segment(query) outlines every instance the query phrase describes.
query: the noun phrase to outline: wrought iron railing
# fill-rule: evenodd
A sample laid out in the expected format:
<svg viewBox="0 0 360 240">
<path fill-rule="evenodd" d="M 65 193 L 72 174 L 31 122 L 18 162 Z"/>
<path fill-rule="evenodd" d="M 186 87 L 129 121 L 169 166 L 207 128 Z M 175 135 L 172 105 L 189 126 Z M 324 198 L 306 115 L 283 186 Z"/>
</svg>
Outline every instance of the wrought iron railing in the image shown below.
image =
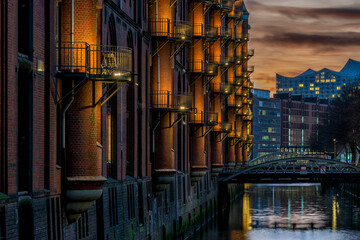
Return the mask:
<svg viewBox="0 0 360 240">
<path fill-rule="evenodd" d="M 233 32 L 232 28 L 224 27 L 221 28 L 221 34 L 220 32 L 221 37 L 226 38 L 231 38 L 232 36 L 232 30 Z"/>
<path fill-rule="evenodd" d="M 248 98 L 243 101 L 243 105 L 252 105 L 253 103 L 253 99 L 250 99 Z"/>
<path fill-rule="evenodd" d="M 237 19 L 241 19 L 243 15 L 243 11 L 239 8 L 234 8 L 233 11 L 232 10 L 229 14 L 228 12 L 228 17 L 230 18 Z"/>
<path fill-rule="evenodd" d="M 242 100 L 237 98 L 228 98 L 227 101 L 227 106 L 233 108 L 241 108 L 242 106 Z"/>
<path fill-rule="evenodd" d="M 130 81 L 131 80 L 132 64 L 132 50 L 124 47 L 100 45 L 91 45 L 87 43 L 58 43 L 57 49 L 58 51 L 58 58 L 57 71 L 61 74 L 79 74 L 77 73 L 87 74 L 90 78 L 101 79 L 118 79 Z"/>
<path fill-rule="evenodd" d="M 192 105 L 192 97 L 191 93 L 185 92 L 181 92 L 173 93 L 169 91 L 165 90 L 161 91 L 152 92 L 151 95 L 151 107 L 154 109 L 166 109 L 168 110 L 182 112 L 191 111 Z"/>
<path fill-rule="evenodd" d="M 191 62 L 189 62 L 189 71 L 193 73 L 203 74 L 209 76 L 216 76 L 218 73 L 218 64 L 213 62 L 207 63 L 202 60 L 195 60 Z"/>
<path fill-rule="evenodd" d="M 170 21 L 170 19 L 164 18 L 158 18 L 156 19 L 150 19 L 149 22 L 150 35 L 154 37 L 163 37 L 181 41 L 184 41 L 191 40 L 192 35 L 193 31 L 191 26 L 189 22 L 185 21 Z"/>
<path fill-rule="evenodd" d="M 230 133 L 232 130 L 232 123 L 230 122 L 219 122 L 219 124 L 215 127 L 213 131 L 218 132 Z"/>
<path fill-rule="evenodd" d="M 242 130 L 233 130 L 229 133 L 228 138 L 237 139 L 241 139 L 243 138 L 243 134 Z"/>
<path fill-rule="evenodd" d="M 233 7 L 234 0 L 221 0 L 221 5 L 222 11 L 224 11 L 229 12 L 227 11 L 232 11 Z"/>
<path fill-rule="evenodd" d="M 204 64 L 203 60 L 195 60 L 191 62 L 189 62 L 189 71 L 193 73 L 203 73 L 204 71 Z"/>
<path fill-rule="evenodd" d="M 233 91 L 233 85 L 230 83 L 214 83 L 210 84 L 210 90 L 214 93 L 220 93 L 226 95 L 230 95 Z"/>
<path fill-rule="evenodd" d="M 255 87 L 254 86 L 253 82 L 245 80 L 247 81 L 243 83 L 242 87 L 245 88 L 251 89 Z"/>
<path fill-rule="evenodd" d="M 203 111 L 199 113 L 198 113 L 195 111 L 194 111 L 190 113 L 190 124 L 198 124 L 210 126 L 214 126 L 218 124 L 218 112 L 207 111 Z"/>
<path fill-rule="evenodd" d="M 218 75 L 218 63 L 214 62 L 206 62 L 208 63 L 204 63 L 204 74 L 210 76 L 214 76 Z"/>
<path fill-rule="evenodd" d="M 204 30 L 204 37 L 206 37 L 208 39 L 217 39 L 219 36 L 219 31 L 218 27 L 213 26 L 209 25 L 205 25 Z"/>
</svg>

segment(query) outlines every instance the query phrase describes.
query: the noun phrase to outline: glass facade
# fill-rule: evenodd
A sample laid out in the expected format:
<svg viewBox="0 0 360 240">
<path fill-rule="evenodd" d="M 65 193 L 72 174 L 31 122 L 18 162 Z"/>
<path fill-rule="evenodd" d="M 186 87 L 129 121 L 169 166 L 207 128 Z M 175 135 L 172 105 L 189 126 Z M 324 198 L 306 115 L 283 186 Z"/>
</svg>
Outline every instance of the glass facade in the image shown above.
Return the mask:
<svg viewBox="0 0 360 240">
<path fill-rule="evenodd" d="M 270 98 L 270 92 L 267 90 L 254 89 L 253 92 L 254 103 L 253 106 L 253 127 L 252 129 L 254 137 L 253 151 L 252 156 L 254 158 L 270 153 L 279 151 L 280 147 L 281 139 L 281 104 L 279 99 Z"/>
<path fill-rule="evenodd" d="M 338 72 L 325 68 L 319 71 L 315 71 L 310 69 L 299 75 L 295 77 L 288 77 L 277 74 L 276 77 L 276 83 L 277 93 L 290 93 L 293 95 L 302 95 L 305 97 L 317 97 L 320 99 L 329 99 L 339 97 L 344 87 L 351 84 L 360 84 L 360 62 L 350 59 L 344 67 L 340 72 Z"/>
</svg>

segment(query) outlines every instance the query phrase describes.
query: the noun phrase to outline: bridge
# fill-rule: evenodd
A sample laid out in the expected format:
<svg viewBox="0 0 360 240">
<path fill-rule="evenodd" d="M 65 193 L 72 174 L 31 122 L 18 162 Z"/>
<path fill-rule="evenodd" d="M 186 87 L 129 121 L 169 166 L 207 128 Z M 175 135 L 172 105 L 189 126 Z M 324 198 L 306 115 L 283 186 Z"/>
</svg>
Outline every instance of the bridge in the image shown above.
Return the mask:
<svg viewBox="0 0 360 240">
<path fill-rule="evenodd" d="M 348 163 L 344 163 L 337 160 L 328 159 L 326 155 L 320 154 L 308 154 L 306 155 L 294 153 L 280 152 L 269 154 L 251 160 L 241 168 L 237 170 L 227 171 L 223 171 L 220 175 L 220 181 L 224 183 L 360 183 L 360 167 Z"/>
</svg>

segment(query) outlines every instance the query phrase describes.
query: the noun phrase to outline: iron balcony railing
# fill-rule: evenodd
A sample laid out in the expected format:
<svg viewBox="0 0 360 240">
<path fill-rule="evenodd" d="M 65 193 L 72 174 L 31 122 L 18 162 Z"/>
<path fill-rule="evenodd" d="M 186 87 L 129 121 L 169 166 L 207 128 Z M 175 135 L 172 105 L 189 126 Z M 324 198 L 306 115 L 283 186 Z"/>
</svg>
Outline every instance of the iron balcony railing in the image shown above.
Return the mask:
<svg viewBox="0 0 360 240">
<path fill-rule="evenodd" d="M 253 56 L 254 56 L 254 49 L 250 49 L 246 52 L 243 52 L 242 55 L 243 60 L 245 60 L 245 61 L 249 59 Z"/>
<path fill-rule="evenodd" d="M 214 56 L 216 57 L 211 57 L 211 61 L 214 62 L 216 62 L 222 65 L 222 66 L 229 67 L 234 63 L 235 59 L 233 56 Z"/>
<path fill-rule="evenodd" d="M 249 116 L 244 116 L 243 120 L 246 121 L 252 121 L 253 119 L 253 115 L 247 115 Z"/>
<path fill-rule="evenodd" d="M 203 60 L 194 60 L 193 62 L 189 62 L 189 70 L 191 73 L 195 73 L 202 74 L 204 70 L 204 64 Z"/>
<path fill-rule="evenodd" d="M 204 28 L 204 37 L 207 39 L 212 40 L 216 40 L 219 36 L 219 31 L 218 27 L 213 26 L 209 25 L 205 25 Z"/>
<path fill-rule="evenodd" d="M 239 8 L 234 8 L 233 11 L 232 10 L 229 14 L 228 12 L 228 18 L 235 19 L 241 19 L 243 15 L 243 11 Z"/>
<path fill-rule="evenodd" d="M 170 21 L 170 19 L 164 18 L 159 18 L 155 19 L 150 19 L 149 22 L 150 35 L 154 37 L 166 38 L 179 41 L 189 41 L 191 40 L 193 31 L 191 26 L 189 22 L 185 21 Z"/>
<path fill-rule="evenodd" d="M 242 86 L 244 88 L 253 89 L 254 87 L 254 83 L 250 81 L 245 82 Z"/>
<path fill-rule="evenodd" d="M 237 65 L 242 65 L 244 61 L 243 60 L 243 56 L 234 56 L 234 63 Z"/>
<path fill-rule="evenodd" d="M 226 95 L 230 95 L 233 91 L 233 85 L 230 83 L 213 83 L 211 84 L 210 85 L 210 89 L 212 92 L 213 93 L 220 93 Z"/>
<path fill-rule="evenodd" d="M 58 55 L 57 71 L 59 76 L 64 75 L 68 75 L 81 74 L 85 75 L 91 79 L 106 81 L 107 79 L 113 81 L 121 80 L 126 81 L 131 81 L 132 65 L 132 50 L 130 49 L 116 46 L 96 45 L 91 45 L 87 43 L 67 43 L 58 43 L 57 47 Z"/>
<path fill-rule="evenodd" d="M 207 126 L 214 126 L 218 124 L 218 112 L 207 111 L 203 111 L 199 113 L 198 113 L 195 111 L 194 111 L 190 113 L 190 124 L 204 125 Z"/>
<path fill-rule="evenodd" d="M 243 100 L 243 105 L 252 105 L 253 103 L 253 99 L 246 98 L 248 99 Z"/>
<path fill-rule="evenodd" d="M 215 127 L 213 131 L 216 132 L 230 133 L 232 130 L 232 123 L 230 122 L 219 122 L 219 124 Z"/>
<path fill-rule="evenodd" d="M 222 11 L 227 12 L 228 12 L 232 11 L 233 7 L 234 0 L 221 0 L 221 7 Z"/>
<path fill-rule="evenodd" d="M 193 62 L 189 62 L 189 69 L 191 73 L 204 74 L 202 75 L 210 76 L 214 76 L 218 75 L 218 64 L 213 62 L 207 63 L 202 60 L 194 60 Z"/>
<path fill-rule="evenodd" d="M 191 111 L 192 105 L 192 97 L 191 93 L 185 92 L 181 92 L 173 93 L 169 91 L 165 90 L 161 90 L 161 91 L 152 92 L 151 95 L 151 105 L 152 109 L 162 109 L 172 111 L 180 112 L 184 112 Z"/>
<path fill-rule="evenodd" d="M 232 28 L 224 27 L 221 28 L 221 34 L 220 32 L 221 37 L 226 38 L 232 38 Z"/>
<path fill-rule="evenodd" d="M 229 133 L 228 138 L 233 139 L 241 139 L 244 137 L 242 136 L 243 134 L 242 130 L 233 130 Z"/>
<path fill-rule="evenodd" d="M 249 33 L 242 33 L 242 40 L 245 41 L 249 41 Z"/>
<path fill-rule="evenodd" d="M 248 109 L 243 109 L 245 108 L 242 109 L 235 114 L 237 115 L 245 117 L 248 116 L 252 116 L 252 112 Z"/>
<path fill-rule="evenodd" d="M 247 135 L 247 137 L 246 141 L 248 144 L 252 144 L 254 140 L 254 135 Z"/>
<path fill-rule="evenodd" d="M 227 106 L 230 108 L 241 108 L 242 106 L 242 100 L 237 98 L 231 98 L 233 99 L 228 98 L 227 101 Z"/>
</svg>

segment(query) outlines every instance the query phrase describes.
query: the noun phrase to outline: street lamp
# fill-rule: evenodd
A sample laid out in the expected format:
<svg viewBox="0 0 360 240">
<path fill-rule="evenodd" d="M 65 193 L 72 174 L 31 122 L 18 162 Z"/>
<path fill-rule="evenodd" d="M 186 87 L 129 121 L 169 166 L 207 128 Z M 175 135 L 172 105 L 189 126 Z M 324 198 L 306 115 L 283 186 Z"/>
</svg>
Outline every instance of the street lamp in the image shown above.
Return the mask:
<svg viewBox="0 0 360 240">
<path fill-rule="evenodd" d="M 337 158 L 336 149 L 336 138 L 333 138 L 334 148 L 334 160 L 338 159 Z"/>
</svg>

